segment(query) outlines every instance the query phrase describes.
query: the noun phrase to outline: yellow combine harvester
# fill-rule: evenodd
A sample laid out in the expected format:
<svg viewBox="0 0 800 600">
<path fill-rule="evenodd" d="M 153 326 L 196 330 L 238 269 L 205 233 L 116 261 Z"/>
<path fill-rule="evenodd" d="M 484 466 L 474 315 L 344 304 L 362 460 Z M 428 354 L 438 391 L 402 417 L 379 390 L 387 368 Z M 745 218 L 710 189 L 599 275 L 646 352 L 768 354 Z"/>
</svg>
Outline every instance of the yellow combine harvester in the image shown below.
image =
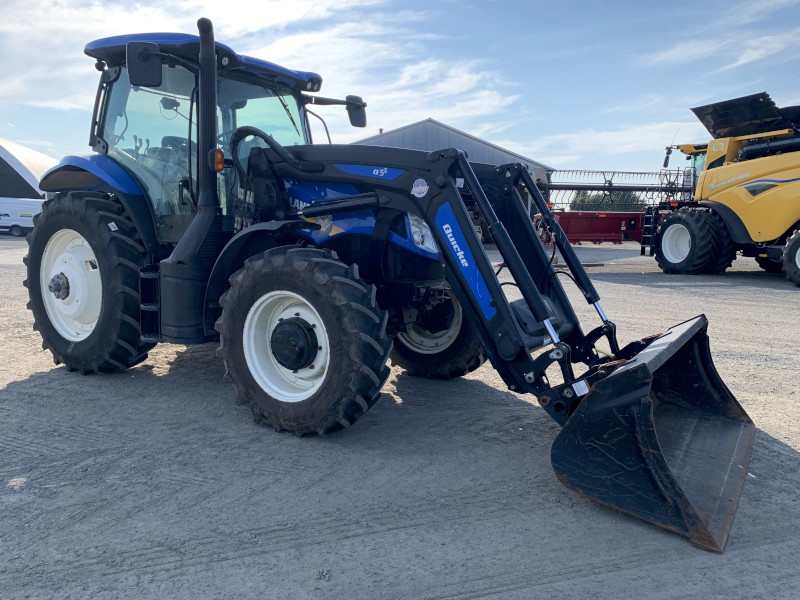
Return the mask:
<svg viewBox="0 0 800 600">
<path fill-rule="evenodd" d="M 690 201 L 676 201 L 662 204 L 654 211 L 643 240 L 664 272 L 679 274 L 719 274 L 726 270 L 739 253 L 755 258 L 761 267 L 770 272 L 783 272 L 792 283 L 800 287 L 800 123 L 800 107 L 778 108 L 767 93 L 762 93 L 691 109 L 715 139 L 706 144 L 688 144 L 667 148 L 667 161 L 672 149 L 677 149 L 691 159 L 694 182 L 694 198 Z"/>
</svg>

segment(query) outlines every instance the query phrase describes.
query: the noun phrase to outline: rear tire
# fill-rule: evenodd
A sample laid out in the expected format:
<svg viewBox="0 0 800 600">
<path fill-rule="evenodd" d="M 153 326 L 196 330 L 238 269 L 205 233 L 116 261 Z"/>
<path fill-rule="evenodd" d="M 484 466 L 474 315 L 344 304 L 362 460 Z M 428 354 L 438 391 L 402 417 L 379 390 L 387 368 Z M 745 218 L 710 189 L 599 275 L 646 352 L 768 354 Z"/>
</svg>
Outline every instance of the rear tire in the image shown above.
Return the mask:
<svg viewBox="0 0 800 600">
<path fill-rule="evenodd" d="M 385 332 L 387 316 L 375 303 L 375 289 L 360 279 L 356 266 L 346 266 L 332 252 L 313 248 L 279 247 L 250 258 L 230 279 L 231 287 L 221 298 L 222 314 L 215 325 L 220 337 L 220 352 L 237 393 L 237 403 L 251 406 L 255 421 L 299 435 L 315 433 L 320 435 L 348 427 L 364 414 L 376 401 L 390 371 L 385 363 L 392 345 Z"/>
<path fill-rule="evenodd" d="M 397 334 L 391 356 L 392 362 L 401 367 L 410 375 L 436 379 L 449 379 L 462 376 L 477 369 L 486 361 L 486 355 L 482 344 L 463 315 L 463 311 L 456 300 L 452 299 L 437 305 L 426 314 L 421 315 L 408 331 Z"/>
<path fill-rule="evenodd" d="M 9 232 L 11 236 L 15 237 L 19 237 L 23 235 L 24 231 L 23 230 L 20 226 L 16 225 L 15 225 L 10 228 Z"/>
<path fill-rule="evenodd" d="M 121 371 L 143 361 L 154 344 L 140 342 L 139 268 L 146 264 L 147 255 L 134 226 L 127 217 L 121 204 L 106 194 L 73 192 L 44 203 L 42 212 L 34 218 L 35 228 L 28 237 L 29 253 L 24 259 L 27 269 L 27 278 L 24 283 L 30 293 L 28 307 L 33 313 L 35 330 L 39 331 L 43 339 L 43 348 L 51 351 L 56 364 L 64 363 L 69 371 L 78 370 L 83 373 Z"/>
<path fill-rule="evenodd" d="M 796 230 L 788 239 L 784 247 L 783 256 L 783 266 L 787 279 L 800 288 L 800 230 Z"/>
<path fill-rule="evenodd" d="M 681 209 L 667 216 L 661 224 L 655 242 L 655 254 L 658 265 L 665 273 L 676 274 L 701 274 L 707 272 L 714 264 L 716 245 L 708 212 L 694 209 Z"/>
</svg>

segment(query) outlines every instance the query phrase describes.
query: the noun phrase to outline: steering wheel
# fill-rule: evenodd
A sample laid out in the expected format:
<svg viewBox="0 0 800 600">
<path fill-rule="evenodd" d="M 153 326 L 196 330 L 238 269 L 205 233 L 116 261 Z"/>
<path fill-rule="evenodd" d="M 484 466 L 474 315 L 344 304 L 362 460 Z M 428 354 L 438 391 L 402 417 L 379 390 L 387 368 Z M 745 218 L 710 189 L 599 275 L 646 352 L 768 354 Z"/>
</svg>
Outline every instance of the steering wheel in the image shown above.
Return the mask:
<svg viewBox="0 0 800 600">
<path fill-rule="evenodd" d="M 230 143 L 233 163 L 240 176 L 246 176 L 245 171 L 239 160 L 238 153 L 238 147 L 242 140 L 249 136 L 253 136 L 262 139 L 272 151 L 276 153 L 279 157 L 295 170 L 306 173 L 318 173 L 324 171 L 324 164 L 299 160 L 283 146 L 279 143 L 270 135 L 255 127 L 249 126 L 244 126 L 236 129 L 231 137 Z"/>
<path fill-rule="evenodd" d="M 268 134 L 257 128 L 249 126 L 244 126 L 236 129 L 230 139 L 231 158 L 239 178 L 240 182 L 244 182 L 247 176 L 246 171 L 240 159 L 239 152 L 239 145 L 248 137 L 255 137 L 263 140 L 268 144 L 268 139 L 277 144 Z"/>
</svg>

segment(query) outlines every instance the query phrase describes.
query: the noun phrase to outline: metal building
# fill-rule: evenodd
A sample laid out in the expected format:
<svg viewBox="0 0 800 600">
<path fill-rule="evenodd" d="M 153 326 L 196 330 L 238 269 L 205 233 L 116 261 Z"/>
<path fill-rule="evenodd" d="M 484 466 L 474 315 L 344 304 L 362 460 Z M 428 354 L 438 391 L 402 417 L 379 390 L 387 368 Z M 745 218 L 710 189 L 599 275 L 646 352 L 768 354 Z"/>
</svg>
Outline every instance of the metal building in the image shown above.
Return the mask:
<svg viewBox="0 0 800 600">
<path fill-rule="evenodd" d="M 540 179 L 544 181 L 548 178 L 545 174 L 553 168 L 466 133 L 433 119 L 429 118 L 424 120 L 355 142 L 357 144 L 431 151 L 452 147 L 465 151 L 471 161 L 492 164 L 502 164 L 517 162 L 524 164 L 528 169 L 534 180 Z"/>
</svg>

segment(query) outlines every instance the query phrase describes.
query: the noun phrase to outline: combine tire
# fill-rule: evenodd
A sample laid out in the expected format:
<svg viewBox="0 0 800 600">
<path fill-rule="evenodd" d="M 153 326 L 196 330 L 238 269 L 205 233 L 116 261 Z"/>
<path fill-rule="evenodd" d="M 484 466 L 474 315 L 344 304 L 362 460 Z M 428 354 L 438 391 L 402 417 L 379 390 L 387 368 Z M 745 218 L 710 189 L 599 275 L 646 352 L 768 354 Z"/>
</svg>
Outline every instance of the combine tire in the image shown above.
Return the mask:
<svg viewBox="0 0 800 600">
<path fill-rule="evenodd" d="M 755 260 L 761 269 L 762 268 L 766 272 L 779 274 L 784 272 L 783 262 L 770 259 L 766 257 L 755 257 Z"/>
<path fill-rule="evenodd" d="M 714 263 L 716 248 L 711 222 L 706 211 L 682 209 L 668 215 L 661 225 L 655 243 L 656 262 L 665 273 L 676 274 L 699 274 L 706 273 Z"/>
<path fill-rule="evenodd" d="M 349 427 L 374 404 L 390 371 L 385 363 L 392 344 L 385 332 L 386 314 L 376 305 L 374 288 L 359 278 L 356 266 L 343 265 L 332 252 L 311 248 L 279 247 L 250 258 L 230 279 L 231 286 L 220 299 L 222 314 L 215 325 L 220 337 L 220 352 L 237 393 L 237 403 L 251 406 L 255 422 L 300 435 L 315 433 L 320 435 Z"/>
<path fill-rule="evenodd" d="M 723 274 L 732 264 L 736 257 L 736 248 L 726 225 L 719 215 L 713 211 L 697 211 L 704 216 L 708 221 L 716 243 L 716 249 L 712 259 L 709 264 L 706 273 L 714 275 Z"/>
<path fill-rule="evenodd" d="M 458 301 L 454 299 L 437 305 L 433 309 L 420 316 L 415 324 L 407 331 L 396 336 L 391 358 L 393 363 L 403 368 L 409 375 L 437 379 L 449 379 L 464 375 L 475 370 L 485 362 L 486 358 L 483 346 L 464 317 Z"/>
<path fill-rule="evenodd" d="M 800 230 L 796 230 L 788 239 L 784 247 L 783 258 L 783 266 L 787 279 L 800 288 Z"/>
<path fill-rule="evenodd" d="M 43 336 L 43 348 L 50 350 L 56 364 L 64 363 L 69 371 L 79 370 L 83 374 L 120 371 L 143 361 L 154 344 L 142 343 L 140 337 L 139 269 L 147 260 L 146 252 L 131 221 L 126 217 L 123 206 L 107 195 L 98 193 L 69 193 L 44 203 L 42 212 L 35 217 L 35 228 L 28 238 L 29 252 L 24 261 L 27 267 L 27 278 L 24 283 L 29 293 L 28 307 L 33 313 L 35 329 Z"/>
</svg>

